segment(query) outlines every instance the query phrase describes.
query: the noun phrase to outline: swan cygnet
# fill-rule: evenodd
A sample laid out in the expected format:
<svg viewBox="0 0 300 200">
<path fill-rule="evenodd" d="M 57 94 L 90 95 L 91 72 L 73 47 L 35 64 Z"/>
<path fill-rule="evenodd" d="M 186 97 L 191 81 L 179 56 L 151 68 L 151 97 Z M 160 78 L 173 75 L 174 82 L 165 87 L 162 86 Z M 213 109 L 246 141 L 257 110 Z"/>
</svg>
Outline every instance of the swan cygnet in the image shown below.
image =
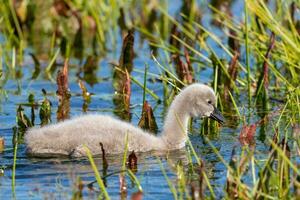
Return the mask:
<svg viewBox="0 0 300 200">
<path fill-rule="evenodd" d="M 126 133 L 128 136 L 128 151 L 145 152 L 154 150 L 159 151 L 173 150 L 183 148 L 188 136 L 188 126 L 190 117 L 209 117 L 223 124 L 224 120 L 222 115 L 215 106 L 216 102 L 216 97 L 213 90 L 208 86 L 197 83 L 186 87 L 176 96 L 171 105 L 166 116 L 161 136 L 156 136 L 126 122 L 104 115 L 91 114 L 79 116 L 72 119 L 38 128 L 36 127 L 29 129 L 25 134 L 25 141 L 27 148 L 27 153 L 32 156 L 43 157 L 54 157 L 63 155 L 67 155 L 73 157 L 81 157 L 86 155 L 84 146 L 87 146 L 91 151 L 93 155 L 102 154 L 100 143 L 102 143 L 106 153 L 111 154 L 116 154 L 124 152 Z"/>
</svg>

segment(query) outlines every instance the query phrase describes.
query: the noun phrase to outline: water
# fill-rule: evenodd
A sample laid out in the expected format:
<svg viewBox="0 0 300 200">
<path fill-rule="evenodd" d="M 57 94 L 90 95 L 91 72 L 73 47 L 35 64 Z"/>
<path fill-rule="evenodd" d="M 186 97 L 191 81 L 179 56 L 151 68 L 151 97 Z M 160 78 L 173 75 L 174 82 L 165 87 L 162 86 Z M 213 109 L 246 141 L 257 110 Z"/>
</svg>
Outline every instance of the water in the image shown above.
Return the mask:
<svg viewBox="0 0 300 200">
<path fill-rule="evenodd" d="M 16 187 L 12 189 L 12 166 L 13 162 L 12 137 L 12 127 L 16 125 L 15 119 L 17 106 L 21 103 L 27 102 L 28 94 L 33 92 L 37 101 L 44 100 L 40 89 L 44 88 L 48 93 L 47 97 L 52 103 L 52 122 L 56 122 L 56 110 L 59 102 L 55 94 L 57 89 L 55 83 L 45 78 L 42 71 L 36 80 L 31 80 L 34 64 L 28 52 L 36 51 L 35 47 L 29 46 L 25 51 L 24 60 L 22 71 L 23 75 L 21 79 L 9 79 L 4 86 L 7 96 L 2 98 L 0 106 L 0 134 L 5 140 L 6 151 L 0 154 L 0 164 L 4 169 L 4 174 L 0 179 L 0 199 L 9 199 L 13 197 L 17 199 L 70 199 L 77 189 L 76 183 L 79 177 L 85 185 L 95 180 L 94 174 L 88 161 L 84 159 L 80 160 L 73 160 L 65 158 L 55 159 L 38 159 L 26 157 L 24 144 L 20 144 L 18 148 L 16 171 Z M 142 186 L 145 199 L 169 199 L 173 197 L 167 182 L 160 167 L 160 161 L 171 182 L 175 184 L 177 180 L 175 164 L 182 159 L 186 169 L 188 161 L 184 150 L 169 155 L 168 160 L 164 156 L 158 157 L 150 153 L 138 155 L 138 170 L 136 175 Z M 118 37 L 117 48 L 108 54 L 97 63 L 98 67 L 96 74 L 98 82 L 92 86 L 86 84 L 88 91 L 94 94 L 88 108 L 88 113 L 100 113 L 114 116 L 115 106 L 112 100 L 114 92 L 112 85 L 112 69 L 110 62 L 118 59 L 121 47 L 121 39 Z M 199 134 L 201 120 L 194 120 L 193 127 L 190 137 L 198 155 L 205 161 L 205 167 L 212 185 L 219 198 L 223 193 L 227 171 L 224 165 L 210 147 Z M 239 147 L 238 137 L 241 124 L 232 128 L 224 126 L 217 137 L 210 139 L 221 155 L 228 163 L 233 147 Z M 72 58 L 69 78 L 70 88 L 72 95 L 70 102 L 70 117 L 83 114 L 82 107 L 84 102 L 77 81 L 77 77 L 78 68 L 85 63 Z M 150 57 L 150 51 L 147 44 L 139 45 L 139 34 L 135 32 L 135 51 L 137 55 L 134 61 L 135 69 L 143 71 L 146 63 L 150 66 L 149 73 L 158 73 L 157 64 Z M 137 125 L 141 112 L 143 91 L 137 84 L 132 84 L 131 107 L 132 123 Z M 106 178 L 107 189 L 110 196 L 114 199 L 120 198 L 119 189 L 119 175 L 115 174 Z M 159 127 L 163 125 L 164 109 L 163 105 L 158 103 L 148 94 L 146 98 L 155 109 L 154 113 Z M 108 157 L 108 174 L 118 172 L 121 168 L 121 156 Z M 203 70 L 199 70 L 195 77 L 200 82 L 211 82 L 212 69 Z M 162 99 L 163 95 L 163 87 L 161 83 L 148 81 L 147 86 Z M 243 5 L 242 1 L 234 1 L 230 7 L 239 21 L 243 17 L 240 15 Z M 82 194 L 89 199 L 96 199 L 99 195 L 96 183 L 93 192 L 85 186 Z M 211 19 L 211 14 L 207 7 L 203 18 L 204 24 L 219 35 L 223 34 L 218 28 L 210 25 L 205 19 Z M 267 153 L 268 146 L 258 140 L 255 148 L 263 154 Z M 127 176 L 128 197 L 138 190 Z M 178 5 L 171 3 L 169 9 L 171 14 L 178 13 Z M 133 72 L 133 76 L 142 83 L 143 79 L 143 73 Z M 245 101 L 241 97 L 240 107 L 242 111 L 248 112 Z M 210 43 L 217 53 L 221 51 L 220 47 L 211 41 Z M 98 168 L 102 170 L 102 163 L 101 158 L 95 158 Z M 46 61 L 41 61 L 42 68 L 48 65 Z M 251 184 L 251 177 L 249 171 L 249 179 L 245 180 Z M 26 114 L 30 115 L 30 109 L 26 108 Z M 38 116 L 35 123 L 39 124 Z M 63 63 L 60 57 L 58 63 Z M 158 52 L 163 55 L 161 51 Z"/>
</svg>

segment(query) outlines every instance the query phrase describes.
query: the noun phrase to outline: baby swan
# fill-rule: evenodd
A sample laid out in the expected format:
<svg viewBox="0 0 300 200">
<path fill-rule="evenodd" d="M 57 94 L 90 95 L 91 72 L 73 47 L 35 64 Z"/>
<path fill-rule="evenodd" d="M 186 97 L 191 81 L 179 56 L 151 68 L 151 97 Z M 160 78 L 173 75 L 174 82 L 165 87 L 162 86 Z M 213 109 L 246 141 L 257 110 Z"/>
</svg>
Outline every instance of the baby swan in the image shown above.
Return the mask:
<svg viewBox="0 0 300 200">
<path fill-rule="evenodd" d="M 33 128 L 28 130 L 25 134 L 25 141 L 29 155 L 41 157 L 53 157 L 63 155 L 68 155 L 72 157 L 78 157 L 85 156 L 84 146 L 88 147 L 94 155 L 102 153 L 100 143 L 102 143 L 107 154 L 117 154 L 123 152 L 125 144 L 125 137 L 128 133 L 128 148 L 130 151 L 143 152 L 154 150 L 161 151 L 179 149 L 185 146 L 188 135 L 188 122 L 190 117 L 209 117 L 221 123 L 224 122 L 224 118 L 215 106 L 216 102 L 216 97 L 212 89 L 208 86 L 197 83 L 186 87 L 176 96 L 169 109 L 164 124 L 163 130 L 161 136 L 155 136 L 143 130 L 128 123 L 109 116 L 92 114 L 80 116 L 72 119 L 39 128 Z"/>
</svg>

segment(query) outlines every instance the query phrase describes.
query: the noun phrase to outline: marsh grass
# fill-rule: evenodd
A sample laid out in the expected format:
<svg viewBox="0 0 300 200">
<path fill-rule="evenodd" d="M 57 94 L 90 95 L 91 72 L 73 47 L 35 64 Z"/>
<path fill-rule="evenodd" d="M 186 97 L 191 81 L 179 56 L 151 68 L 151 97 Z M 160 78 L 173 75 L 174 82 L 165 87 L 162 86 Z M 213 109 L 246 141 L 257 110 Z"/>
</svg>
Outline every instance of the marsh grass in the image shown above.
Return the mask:
<svg viewBox="0 0 300 200">
<path fill-rule="evenodd" d="M 287 102 L 280 109 L 280 115 L 274 130 L 277 130 L 282 124 L 286 123 L 284 115 L 289 115 L 295 123 L 299 123 L 299 112 L 299 104 L 297 103 L 299 96 L 295 90 L 299 90 L 299 71 L 296 79 L 295 71 L 299 70 L 299 56 L 293 56 L 299 50 L 291 50 L 299 46 L 299 36 L 295 31 L 295 25 L 292 21 L 288 9 L 288 3 L 277 1 L 278 8 L 283 8 L 288 14 L 284 16 L 279 12 L 274 14 L 268 9 L 268 5 L 263 1 L 245 1 L 244 11 L 244 24 L 239 24 L 232 19 L 231 14 L 220 13 L 217 9 L 213 8 L 221 18 L 226 20 L 219 21 L 224 27 L 228 27 L 236 31 L 236 40 L 243 44 L 242 49 L 245 53 L 246 60 L 244 64 L 238 60 L 238 66 L 244 71 L 239 73 L 235 90 L 230 90 L 228 94 L 236 112 L 240 119 L 243 118 L 237 105 L 238 100 L 236 95 L 245 89 L 248 91 L 249 108 L 256 104 L 261 113 L 276 112 L 271 110 L 269 106 L 270 102 L 269 96 L 274 94 L 280 88 L 286 92 L 278 92 L 283 99 L 286 94 L 288 99 L 292 97 L 295 103 Z M 245 146 L 240 156 L 236 155 L 236 151 L 233 151 L 231 164 L 226 163 L 225 159 L 220 155 L 210 142 L 208 142 L 214 150 L 216 154 L 226 167 L 228 171 L 226 195 L 229 198 L 253 199 L 262 198 L 270 199 L 277 198 L 287 198 L 296 197 L 294 191 L 291 187 L 294 181 L 288 174 L 291 173 L 298 173 L 298 170 L 293 163 L 296 155 L 290 152 L 287 138 L 293 139 L 291 133 L 286 129 L 276 136 L 283 142 L 275 144 L 268 136 L 266 141 L 271 144 L 271 148 L 268 160 L 274 160 L 271 162 L 265 162 L 255 158 L 255 148 Z M 192 20 L 186 25 L 181 21 L 175 19 L 167 13 L 162 10 L 171 22 L 175 24 L 180 33 L 177 32 L 171 36 L 178 42 L 186 48 L 190 50 L 201 59 L 212 65 L 214 72 L 214 76 L 212 85 L 219 94 L 223 92 L 218 83 L 223 83 L 221 76 L 227 73 L 226 68 L 226 62 L 222 64 L 221 59 L 207 44 L 203 44 L 201 39 L 195 39 L 196 43 L 193 47 L 186 42 L 186 38 L 194 39 L 194 35 L 190 33 L 196 33 L 196 28 L 200 28 L 219 45 L 230 58 L 234 57 L 229 50 L 215 34 L 209 31 L 199 23 Z M 245 173 L 245 166 L 251 165 L 252 171 L 252 187 L 242 182 Z M 172 47 L 165 46 L 167 50 L 174 49 L 180 51 L 178 44 L 173 41 L 170 45 L 176 44 L 176 47 Z M 199 47 L 211 54 L 211 58 L 206 57 L 202 51 L 198 51 Z M 211 125 L 205 125 L 202 133 L 206 133 L 210 130 Z M 227 104 L 226 99 L 220 98 L 219 104 L 223 105 Z M 254 67 L 251 60 L 257 59 L 257 64 L 262 67 Z M 274 188 L 279 188 L 278 193 L 271 189 L 266 191 L 272 184 Z M 258 92 L 253 93 L 253 85 L 257 85 Z M 244 72 L 247 76 L 246 83 L 242 78 Z M 263 27 L 265 31 L 258 30 L 258 24 Z M 266 29 L 272 32 L 272 37 L 268 36 Z M 271 174 L 266 172 L 266 169 L 274 169 Z M 261 162 L 265 163 L 265 167 L 260 170 Z M 256 169 L 260 169 L 259 177 L 256 176 Z M 294 109 L 286 111 L 289 104 Z M 247 116 L 249 122 L 253 116 Z M 268 38 L 272 38 L 268 44 L 267 40 Z M 164 48 L 158 42 L 157 46 Z M 171 187 L 172 193 L 174 193 L 174 187 Z M 292 51 L 289 55 L 284 53 Z M 278 169 L 274 168 L 276 162 Z M 292 78 L 287 80 L 287 75 Z M 266 116 L 266 114 L 262 114 L 262 118 Z M 233 77 L 226 75 L 230 79 Z M 248 155 L 242 153 L 246 151 Z M 176 193 L 181 193 L 179 189 Z M 271 179 L 270 181 L 266 182 L 267 179 Z M 253 98 L 256 103 L 253 104 Z M 253 186 L 254 190 L 250 190 Z M 276 43 L 274 48 L 275 39 Z M 169 73 L 173 73 L 166 70 Z"/>
<path fill-rule="evenodd" d="M 168 4 L 166 0 L 160 4 L 155 1 L 87 1 L 84 5 L 77 1 L 58 1 L 61 7 L 56 4 L 50 5 L 56 12 L 49 18 L 51 31 L 46 30 L 38 24 L 40 11 L 34 11 L 34 17 L 24 16 L 12 1 L 5 0 L 0 6 L 0 30 L 4 40 L 0 45 L 0 85 L 1 99 L 6 96 L 4 87 L 9 78 L 19 82 L 21 76 L 25 49 L 34 44 L 30 35 L 36 32 L 50 35 L 50 41 L 42 37 L 42 42 L 47 44 L 46 61 L 43 61 L 43 53 L 32 51 L 31 56 L 35 66 L 32 79 L 37 79 L 41 73 L 50 81 L 55 82 L 55 74 L 62 61 L 75 57 L 81 62 L 86 55 L 86 61 L 82 68 L 84 75 L 78 78 L 85 105 L 82 110 L 87 111 L 92 98 L 83 82 L 92 85 L 98 81 L 95 71 L 99 61 L 107 52 L 116 48 L 118 30 L 123 35 L 122 48 L 117 50 L 120 56 L 118 65 L 113 66 L 112 83 L 116 92 L 121 96 L 116 105 L 123 104 L 116 113 L 125 113 L 124 119 L 131 120 L 131 106 L 130 100 L 132 84 L 138 85 L 143 91 L 143 106 L 150 98 L 159 104 L 162 100 L 164 107 L 168 107 L 177 93 L 186 85 L 196 81 L 204 82 L 197 75 L 206 69 L 211 75 L 208 84 L 213 87 L 218 97 L 218 105 L 228 120 L 227 126 L 235 127 L 244 138 L 239 140 L 229 159 L 222 156 L 218 149 L 214 146 L 212 140 L 219 138 L 221 127 L 209 120 L 202 120 L 199 134 L 209 146 L 227 171 L 226 183 L 221 194 L 216 192 L 221 188 L 216 188 L 209 176 L 206 162 L 193 147 L 191 141 L 187 140 L 187 156 L 189 160 L 188 168 L 181 162 L 176 164 L 175 173 L 176 177 L 175 181 L 167 176 L 166 169 L 159 158 L 157 161 L 174 199 L 215 199 L 221 196 L 228 199 L 298 199 L 300 191 L 299 153 L 300 138 L 299 133 L 300 115 L 300 75 L 300 50 L 299 21 L 295 15 L 300 6 L 299 2 L 283 1 L 274 1 L 275 6 L 262 0 L 244 0 L 242 16 L 240 21 L 235 18 L 237 14 L 231 12 L 229 6 L 220 2 L 205 6 L 211 10 L 212 27 L 207 27 L 201 18 L 198 2 L 189 0 L 176 17 L 168 13 Z M 28 103 L 31 113 L 22 103 L 17 111 L 17 121 L 18 129 L 14 129 L 14 145 L 12 179 L 12 191 L 16 190 L 15 174 L 17 158 L 18 143 L 22 143 L 22 133 L 35 123 L 34 106 L 40 107 L 41 126 L 51 122 L 51 104 L 45 94 L 41 105 L 34 98 Z M 146 62 L 144 71 L 134 65 L 134 44 L 136 32 L 150 45 L 151 57 L 158 73 L 152 73 Z M 122 184 L 126 184 L 126 177 L 130 178 L 140 192 L 143 191 L 139 178 L 132 169 L 126 167 L 128 148 L 126 140 L 120 175 Z M 101 177 L 90 151 L 86 147 L 86 152 L 102 195 L 106 200 L 110 198 L 104 181 L 108 176 Z M 67 62 L 65 62 L 64 71 L 57 80 L 59 89 L 58 93 L 61 97 L 66 95 L 68 89 L 67 78 Z M 155 80 L 163 89 L 163 97 L 160 96 L 147 85 L 148 79 Z M 261 153 L 255 146 L 259 141 L 270 147 L 265 157 L 261 159 Z M 58 118 L 67 119 L 70 108 L 66 100 L 66 108 Z M 29 12 L 37 2 L 25 3 L 23 8 Z M 132 74 L 142 74 L 143 82 Z M 251 132 L 249 126 L 256 124 L 256 129 Z M 215 25 L 221 33 L 214 32 Z M 154 119 L 151 112 L 146 115 Z M 273 99 L 279 102 L 275 107 Z M 225 6 L 224 13 L 220 6 Z M 34 29 L 33 23 L 38 27 Z M 247 106 L 242 105 L 248 102 Z"/>
</svg>

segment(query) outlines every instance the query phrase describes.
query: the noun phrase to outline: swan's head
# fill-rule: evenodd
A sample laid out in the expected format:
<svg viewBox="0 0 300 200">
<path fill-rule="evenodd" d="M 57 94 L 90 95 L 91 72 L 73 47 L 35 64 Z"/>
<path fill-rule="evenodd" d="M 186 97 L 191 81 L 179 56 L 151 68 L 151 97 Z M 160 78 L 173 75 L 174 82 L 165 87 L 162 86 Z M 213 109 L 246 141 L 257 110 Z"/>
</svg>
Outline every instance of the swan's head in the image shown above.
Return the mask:
<svg viewBox="0 0 300 200">
<path fill-rule="evenodd" d="M 187 110 L 188 114 L 192 117 L 208 117 L 213 119 L 217 121 L 222 124 L 225 120 L 221 113 L 220 113 L 216 107 L 216 96 L 214 92 L 211 87 L 208 86 L 203 84 L 196 83 L 188 86 L 183 89 L 182 93 L 184 97 L 183 102 Z"/>
</svg>

